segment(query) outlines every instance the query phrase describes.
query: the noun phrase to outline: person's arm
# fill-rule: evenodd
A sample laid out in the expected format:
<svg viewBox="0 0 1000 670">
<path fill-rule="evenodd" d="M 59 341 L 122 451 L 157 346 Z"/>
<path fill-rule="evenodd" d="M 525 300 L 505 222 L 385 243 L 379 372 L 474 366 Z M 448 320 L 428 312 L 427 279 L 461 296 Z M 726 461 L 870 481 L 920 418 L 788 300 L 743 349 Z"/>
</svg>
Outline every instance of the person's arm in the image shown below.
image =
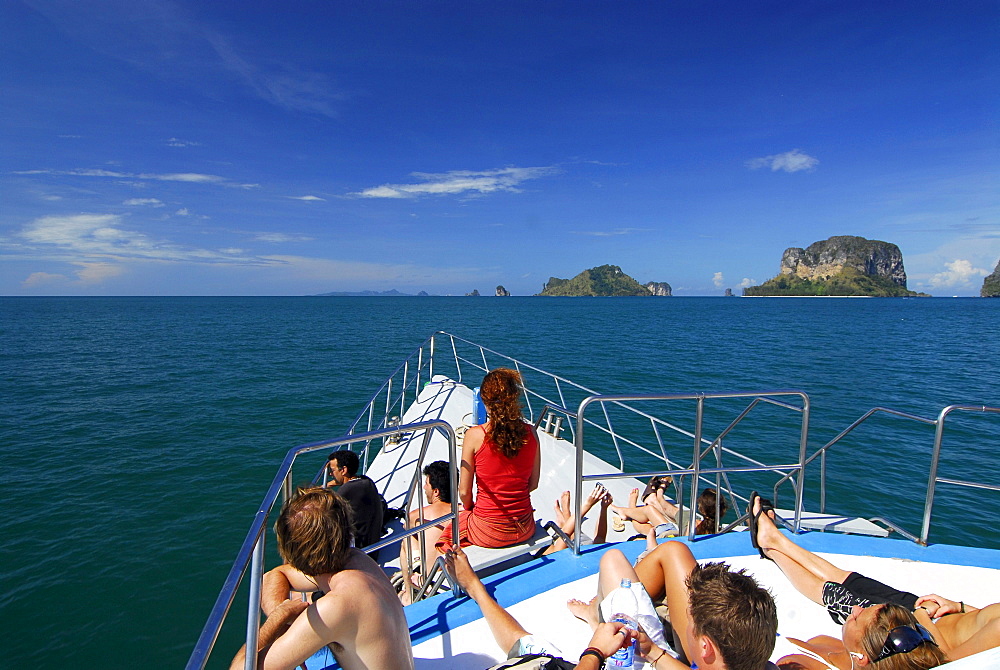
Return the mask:
<svg viewBox="0 0 1000 670">
<path fill-rule="evenodd" d="M 600 654 L 601 658 L 594 654 L 584 652 L 574 670 L 597 670 L 603 666 L 606 658 L 612 655 L 626 644 L 631 643 L 635 633 L 619 622 L 607 622 L 599 624 L 595 630 L 588 646 L 588 651 L 593 650 Z"/>
<path fill-rule="evenodd" d="M 536 450 L 536 454 L 531 475 L 528 484 L 528 491 L 532 492 L 536 490 L 538 486 L 540 478 L 541 460 L 541 448 L 537 433 L 535 433 L 535 439 L 538 446 Z M 529 430 L 535 431 L 534 427 L 529 427 Z"/>
<path fill-rule="evenodd" d="M 257 659 L 257 668 L 264 668 L 266 652 L 288 629 L 298 616 L 302 612 L 308 607 L 309 603 L 287 600 L 274 608 L 264 624 L 259 630 L 257 645 L 258 652 Z M 243 670 L 246 660 L 246 646 L 244 645 L 235 656 L 230 666 L 230 670 Z"/>
<path fill-rule="evenodd" d="M 916 602 L 916 608 L 923 608 L 931 619 L 938 618 L 947 614 L 960 613 L 966 613 L 977 609 L 961 601 L 956 602 L 935 594 L 930 594 L 918 598 Z"/>
<path fill-rule="evenodd" d="M 272 611 L 289 598 L 289 592 L 293 590 L 297 591 L 310 592 L 317 590 L 317 584 L 305 575 L 288 564 L 283 564 L 269 571 L 263 576 L 261 592 L 261 607 L 265 615 L 270 616 Z"/>
<path fill-rule="evenodd" d="M 466 433 L 463 442 L 461 468 L 459 475 L 459 498 L 465 510 L 471 511 L 474 505 L 473 498 L 473 483 L 475 475 L 475 453 L 484 441 L 484 430 L 478 426 L 469 429 Z"/>
</svg>

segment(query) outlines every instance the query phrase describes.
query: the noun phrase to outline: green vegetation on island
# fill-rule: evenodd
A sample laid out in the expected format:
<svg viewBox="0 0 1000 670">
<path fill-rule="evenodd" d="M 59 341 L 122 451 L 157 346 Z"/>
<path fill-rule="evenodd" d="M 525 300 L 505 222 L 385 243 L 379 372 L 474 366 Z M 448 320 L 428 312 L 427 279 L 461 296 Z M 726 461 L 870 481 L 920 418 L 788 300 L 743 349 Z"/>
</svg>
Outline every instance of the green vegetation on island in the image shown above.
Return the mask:
<svg viewBox="0 0 1000 670">
<path fill-rule="evenodd" d="M 999 261 L 993 272 L 984 279 L 983 285 L 980 293 L 981 297 L 993 297 L 1000 298 L 1000 263 Z"/>
<path fill-rule="evenodd" d="M 835 236 L 805 248 L 789 248 L 783 253 L 779 275 L 759 285 L 744 289 L 744 296 L 850 296 L 895 297 L 927 296 L 926 294 L 909 291 L 906 287 L 906 276 L 901 252 L 896 244 L 853 236 Z"/>
<path fill-rule="evenodd" d="M 590 296 L 595 297 L 618 296 L 641 296 L 650 297 L 654 295 L 653 291 L 622 271 L 620 267 L 613 265 L 604 265 L 586 270 L 571 279 L 564 279 L 553 277 L 544 285 L 542 292 L 536 295 L 545 296 Z"/>
</svg>

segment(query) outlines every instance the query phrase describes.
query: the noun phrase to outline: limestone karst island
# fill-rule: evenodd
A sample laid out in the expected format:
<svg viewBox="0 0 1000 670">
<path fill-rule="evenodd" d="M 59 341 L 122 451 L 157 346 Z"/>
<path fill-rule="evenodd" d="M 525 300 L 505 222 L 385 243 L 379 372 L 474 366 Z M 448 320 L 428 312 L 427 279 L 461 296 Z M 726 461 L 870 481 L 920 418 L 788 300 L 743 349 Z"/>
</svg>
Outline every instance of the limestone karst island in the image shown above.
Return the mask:
<svg viewBox="0 0 1000 670">
<path fill-rule="evenodd" d="M 545 284 L 539 296 L 568 296 L 581 297 L 636 296 L 641 297 L 672 296 L 671 286 L 665 282 L 650 282 L 644 285 L 622 271 L 620 267 L 613 265 L 602 265 L 582 272 L 571 279 L 564 279 L 552 277 Z"/>
<path fill-rule="evenodd" d="M 907 290 L 902 254 L 896 244 L 853 236 L 836 236 L 815 243 L 804 249 L 795 247 L 786 249 L 782 257 L 779 275 L 759 285 L 744 289 L 744 296 L 851 296 L 894 297 L 927 296 L 927 294 Z"/>
<path fill-rule="evenodd" d="M 1000 298 L 1000 261 L 998 261 L 997 265 L 992 273 L 985 278 L 983 284 L 980 295 L 983 297 L 993 297 Z"/>
</svg>

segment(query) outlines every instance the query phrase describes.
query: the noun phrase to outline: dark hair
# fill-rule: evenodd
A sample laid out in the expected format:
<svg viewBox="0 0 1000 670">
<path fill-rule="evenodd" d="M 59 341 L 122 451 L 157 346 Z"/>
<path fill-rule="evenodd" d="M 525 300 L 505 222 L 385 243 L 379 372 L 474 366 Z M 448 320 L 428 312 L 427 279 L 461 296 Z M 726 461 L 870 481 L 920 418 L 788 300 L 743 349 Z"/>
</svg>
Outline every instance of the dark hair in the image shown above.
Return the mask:
<svg viewBox="0 0 1000 670">
<path fill-rule="evenodd" d="M 917 621 L 913 614 L 904 607 L 891 603 L 880 606 L 869 626 L 862 632 L 862 650 L 872 663 L 871 668 L 878 670 L 925 670 L 947 662 L 946 656 L 937 645 L 928 643 L 921 644 L 909 652 L 894 654 L 880 661 L 875 661 L 880 655 L 889 633 L 892 629 L 902 626 L 915 626 Z"/>
<path fill-rule="evenodd" d="M 762 670 L 774 650 L 778 625 L 776 608 L 772 595 L 743 570 L 733 571 L 724 563 L 707 563 L 695 567 L 685 582 L 689 591 L 690 613 L 696 635 L 708 636 L 716 646 L 729 670 Z"/>
<path fill-rule="evenodd" d="M 725 515 L 728 510 L 728 506 L 724 498 L 720 498 L 714 488 L 706 488 L 700 493 L 697 503 L 697 508 L 703 519 L 696 525 L 696 534 L 708 534 L 718 532 L 717 524 Z M 716 515 L 716 505 L 717 499 L 719 506 L 719 516 L 717 520 Z"/>
<path fill-rule="evenodd" d="M 351 547 L 353 517 L 351 507 L 344 498 L 329 488 L 311 487 L 298 489 L 295 495 L 285 502 L 274 527 L 280 556 L 288 564 L 307 575 L 313 576 L 336 572 L 343 568 L 349 556 Z"/>
<path fill-rule="evenodd" d="M 523 420 L 521 408 L 522 380 L 520 375 L 517 371 L 505 368 L 497 368 L 488 373 L 481 384 L 480 395 L 487 410 L 490 422 L 489 436 L 498 451 L 509 459 L 517 455 L 524 443 L 527 436 L 528 427 Z"/>
<path fill-rule="evenodd" d="M 330 454 L 327 460 L 336 461 L 337 467 L 346 467 L 348 476 L 352 478 L 356 476 L 358 471 L 360 462 L 357 454 L 349 450 L 340 450 Z"/>
<path fill-rule="evenodd" d="M 422 471 L 428 479 L 431 488 L 438 490 L 442 502 L 448 503 L 452 503 L 452 497 L 450 473 L 450 466 L 448 462 L 444 461 L 435 461 L 425 466 Z"/>
</svg>

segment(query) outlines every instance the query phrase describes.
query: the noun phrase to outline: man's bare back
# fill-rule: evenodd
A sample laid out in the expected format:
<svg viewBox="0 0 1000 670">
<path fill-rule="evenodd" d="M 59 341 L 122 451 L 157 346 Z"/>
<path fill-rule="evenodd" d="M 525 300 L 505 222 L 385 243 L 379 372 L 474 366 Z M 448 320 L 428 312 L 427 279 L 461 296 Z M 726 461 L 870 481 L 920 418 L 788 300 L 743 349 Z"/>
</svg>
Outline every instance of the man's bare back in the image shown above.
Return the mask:
<svg viewBox="0 0 1000 670">
<path fill-rule="evenodd" d="M 390 583 L 380 568 L 368 556 L 353 548 L 345 568 L 335 573 L 310 577 L 288 565 L 279 566 L 265 575 L 262 596 L 262 606 L 267 613 L 280 606 L 290 590 L 311 592 L 320 591 L 324 593 L 292 621 L 287 631 L 279 637 L 265 650 L 263 668 L 295 668 L 323 646 L 329 647 L 344 670 L 405 670 L 413 667 L 408 628 L 402 607 Z"/>
</svg>

